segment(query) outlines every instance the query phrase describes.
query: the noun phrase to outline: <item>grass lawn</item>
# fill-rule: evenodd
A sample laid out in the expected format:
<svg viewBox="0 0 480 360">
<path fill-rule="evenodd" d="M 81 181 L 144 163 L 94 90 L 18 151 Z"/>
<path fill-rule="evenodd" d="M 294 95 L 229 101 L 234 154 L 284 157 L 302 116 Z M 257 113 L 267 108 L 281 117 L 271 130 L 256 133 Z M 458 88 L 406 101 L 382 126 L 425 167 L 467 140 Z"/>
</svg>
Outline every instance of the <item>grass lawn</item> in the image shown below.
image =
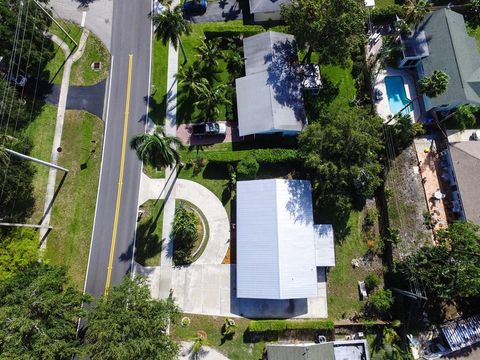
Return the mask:
<svg viewBox="0 0 480 360">
<path fill-rule="evenodd" d="M 330 108 L 333 109 L 340 107 L 348 107 L 350 101 L 354 98 L 356 93 L 355 82 L 352 76 L 351 71 L 351 64 L 344 68 L 336 65 L 321 65 L 322 80 L 331 82 L 335 86 L 338 91 L 337 95 L 333 99 L 329 104 Z M 321 93 L 319 97 L 322 97 Z"/>
<path fill-rule="evenodd" d="M 70 81 L 70 85 L 94 85 L 107 78 L 109 72 L 110 54 L 102 41 L 95 36 L 92 31 L 89 33 L 84 53 L 80 59 L 73 63 L 71 71 Z M 91 66 L 93 62 L 101 62 L 101 70 L 96 71 L 92 70 Z"/>
<path fill-rule="evenodd" d="M 94 85 L 107 77 L 109 70 L 110 54 L 102 42 L 91 32 L 90 32 L 83 56 L 72 65 L 70 81 L 70 85 Z M 57 85 L 61 84 L 65 59 L 64 53 L 58 45 L 54 44 L 55 50 L 55 56 L 46 66 L 46 70 L 49 74 L 49 81 Z M 58 20 L 61 25 L 72 37 L 78 43 L 80 39 L 83 29 L 73 22 Z M 50 28 L 50 32 L 58 36 L 68 45 L 71 50 L 75 52 L 77 48 L 73 42 L 64 34 L 56 24 L 52 23 Z M 99 71 L 92 71 L 91 64 L 96 61 L 102 62 L 102 69 Z"/>
<path fill-rule="evenodd" d="M 336 232 L 336 237 L 335 253 L 336 265 L 330 269 L 327 275 L 327 294 L 329 318 L 333 320 L 340 319 L 343 317 L 347 317 L 356 311 L 360 311 L 362 307 L 362 303 L 359 299 L 357 287 L 357 281 L 363 280 L 367 272 L 358 268 L 354 269 L 351 264 L 351 259 L 364 255 L 368 249 L 366 244 L 362 237 L 361 229 L 363 218 L 362 212 L 356 211 L 351 211 L 346 227 L 346 235 L 342 238 L 338 237 L 337 233 L 340 229 L 334 223 L 333 226 Z"/>
<path fill-rule="evenodd" d="M 53 264 L 59 264 L 67 266 L 70 275 L 79 288 L 83 287 L 89 251 L 95 208 L 101 160 L 103 131 L 104 125 L 100 119 L 86 112 L 70 110 L 66 112 L 62 140 L 63 150 L 59 157 L 59 165 L 68 168 L 69 172 L 53 206 L 51 222 L 53 229 L 48 238 L 45 257 Z M 58 174 L 56 185 L 60 184 L 63 174 Z"/>
<path fill-rule="evenodd" d="M 234 336 L 231 340 L 222 341 L 221 329 L 226 318 L 220 317 L 214 317 L 189 314 L 184 314 L 191 319 L 191 323 L 188 327 L 183 327 L 179 324 L 173 325 L 171 329 L 171 334 L 175 340 L 179 340 L 190 341 L 196 337 L 196 332 L 202 330 L 206 332 L 208 336 L 208 345 L 214 348 L 225 355 L 232 360 L 256 360 L 261 359 L 265 343 L 264 342 L 252 343 L 246 343 L 243 341 L 245 333 L 248 327 L 249 320 L 245 319 L 234 319 L 238 327 Z"/>
<path fill-rule="evenodd" d="M 30 154 L 32 156 L 46 161 L 50 161 L 57 111 L 57 107 L 49 104 L 45 104 L 42 109 L 39 115 L 28 125 L 24 131 L 26 136 L 32 140 L 33 146 L 32 150 Z M 32 215 L 29 220 L 30 223 L 38 223 L 43 215 L 44 207 L 44 202 L 49 170 L 49 167 L 35 163 L 31 165 L 37 170 L 33 178 L 33 183 L 35 204 Z"/>
<path fill-rule="evenodd" d="M 137 226 L 135 254 L 135 260 L 140 264 L 146 266 L 158 266 L 160 263 L 160 258 L 162 239 L 163 217 L 163 200 L 149 200 L 140 207 L 145 212 Z"/>
<path fill-rule="evenodd" d="M 150 104 L 150 110 L 149 117 L 153 120 L 155 124 L 162 125 L 164 124 L 166 112 L 167 77 L 168 65 L 168 47 L 159 40 L 154 37 L 153 42 L 152 86 L 152 98 Z"/>
</svg>

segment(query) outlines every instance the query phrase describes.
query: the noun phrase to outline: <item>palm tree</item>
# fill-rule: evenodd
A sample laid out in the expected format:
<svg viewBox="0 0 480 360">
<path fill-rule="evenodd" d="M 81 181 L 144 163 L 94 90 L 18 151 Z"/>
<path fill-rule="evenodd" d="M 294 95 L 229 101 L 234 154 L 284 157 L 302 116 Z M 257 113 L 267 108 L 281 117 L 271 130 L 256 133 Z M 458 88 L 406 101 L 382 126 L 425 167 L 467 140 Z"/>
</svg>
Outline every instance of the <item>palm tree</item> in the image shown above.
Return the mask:
<svg viewBox="0 0 480 360">
<path fill-rule="evenodd" d="M 426 0 L 407 0 L 403 8 L 404 8 L 405 18 L 405 22 L 410 26 L 417 27 L 431 10 L 432 6 L 431 3 Z"/>
<path fill-rule="evenodd" d="M 175 77 L 179 84 L 184 85 L 189 92 L 192 91 L 195 95 L 199 89 L 200 84 L 208 84 L 208 80 L 203 77 L 202 72 L 199 71 L 199 66 L 196 66 L 197 62 L 194 62 L 193 67 L 192 65 L 188 66 L 184 66 L 180 67 Z"/>
<path fill-rule="evenodd" d="M 223 328 L 223 334 L 225 337 L 234 335 L 237 328 L 237 326 L 234 320 L 230 318 L 226 318 L 225 321 Z"/>
<path fill-rule="evenodd" d="M 215 120 L 219 116 L 220 112 L 220 106 L 225 105 L 231 105 L 231 101 L 227 99 L 225 94 L 228 86 L 224 84 L 219 84 L 212 88 L 205 84 L 199 84 L 198 89 L 196 95 L 198 100 L 193 104 L 197 107 L 203 112 L 208 120 Z"/>
<path fill-rule="evenodd" d="M 130 144 L 131 148 L 135 150 L 139 159 L 145 164 L 155 167 L 164 167 L 171 166 L 180 162 L 180 156 L 175 147 L 182 147 L 181 142 L 175 137 L 167 136 L 162 128 L 157 127 L 156 131 L 152 134 L 147 133 L 138 135 L 132 138 Z"/>
<path fill-rule="evenodd" d="M 179 43 L 184 59 L 184 63 L 188 62 L 181 38 L 182 35 L 189 35 L 192 30 L 191 23 L 183 18 L 183 14 L 180 7 L 178 6 L 173 9 L 168 8 L 160 13 L 156 13 L 152 15 L 152 19 L 155 29 L 156 36 L 161 39 L 164 45 L 166 45 L 170 41 L 176 50 Z"/>
<path fill-rule="evenodd" d="M 203 40 L 200 46 L 196 47 L 197 55 L 206 66 L 207 69 L 211 69 L 215 68 L 218 64 L 218 60 L 222 58 L 222 54 L 219 47 L 220 43 L 220 39 L 214 39 L 210 40 Z"/>
<path fill-rule="evenodd" d="M 444 72 L 440 70 L 434 70 L 431 76 L 426 76 L 419 80 L 418 84 L 420 92 L 431 98 L 439 96 L 443 94 L 447 89 L 449 81 L 449 76 Z"/>
</svg>

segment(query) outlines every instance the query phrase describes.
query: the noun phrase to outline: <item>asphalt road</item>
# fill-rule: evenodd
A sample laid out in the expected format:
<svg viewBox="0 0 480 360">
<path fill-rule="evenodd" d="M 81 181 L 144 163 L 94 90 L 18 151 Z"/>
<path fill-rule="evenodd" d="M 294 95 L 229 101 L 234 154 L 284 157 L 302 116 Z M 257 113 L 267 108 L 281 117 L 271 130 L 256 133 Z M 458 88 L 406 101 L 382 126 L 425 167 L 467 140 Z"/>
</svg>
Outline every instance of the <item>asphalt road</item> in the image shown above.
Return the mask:
<svg viewBox="0 0 480 360">
<path fill-rule="evenodd" d="M 148 95 L 150 64 L 151 24 L 148 17 L 151 7 L 151 0 L 114 0 L 111 48 L 113 57 L 111 79 L 111 84 L 107 84 L 107 90 L 110 94 L 107 109 L 103 156 L 97 205 L 85 287 L 85 292 L 97 296 L 103 295 L 107 284 L 110 256 L 112 266 L 110 280 L 110 286 L 120 283 L 130 269 L 132 260 L 136 224 L 138 193 L 140 179 L 141 165 L 134 152 L 130 150 L 129 141 L 136 134 L 144 132 L 144 116 L 147 110 L 144 98 Z M 129 57 L 131 53 L 132 57 L 131 72 L 131 86 L 129 89 Z M 129 111 L 127 116 L 127 93 L 130 93 Z M 117 219 L 116 238 L 114 234 L 114 226 L 115 216 Z M 127 133 L 124 142 L 124 126 L 127 122 Z M 123 177 L 119 177 L 123 163 L 124 167 Z M 126 144 L 124 154 L 122 154 L 122 148 Z"/>
</svg>

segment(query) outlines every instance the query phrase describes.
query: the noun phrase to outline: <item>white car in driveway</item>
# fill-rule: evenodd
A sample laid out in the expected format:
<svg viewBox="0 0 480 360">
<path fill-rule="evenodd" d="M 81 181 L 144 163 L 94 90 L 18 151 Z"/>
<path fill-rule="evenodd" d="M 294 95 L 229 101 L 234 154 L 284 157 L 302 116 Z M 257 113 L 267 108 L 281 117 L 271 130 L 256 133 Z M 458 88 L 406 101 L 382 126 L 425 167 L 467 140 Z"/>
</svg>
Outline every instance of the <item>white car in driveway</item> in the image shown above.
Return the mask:
<svg viewBox="0 0 480 360">
<path fill-rule="evenodd" d="M 226 133 L 226 123 L 207 122 L 205 123 L 196 124 L 192 125 L 192 135 L 195 136 L 204 136 L 225 135 Z"/>
</svg>

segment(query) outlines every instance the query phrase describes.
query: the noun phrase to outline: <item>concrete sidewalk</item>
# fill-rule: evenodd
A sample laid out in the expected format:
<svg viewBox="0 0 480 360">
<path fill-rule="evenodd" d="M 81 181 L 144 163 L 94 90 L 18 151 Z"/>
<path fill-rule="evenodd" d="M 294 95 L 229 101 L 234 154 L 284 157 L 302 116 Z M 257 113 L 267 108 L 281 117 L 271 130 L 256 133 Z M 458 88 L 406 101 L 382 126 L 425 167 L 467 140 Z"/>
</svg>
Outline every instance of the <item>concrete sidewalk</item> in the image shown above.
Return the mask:
<svg viewBox="0 0 480 360">
<path fill-rule="evenodd" d="M 64 66 L 58 105 L 56 122 L 50 162 L 57 165 L 59 152 L 58 150 L 61 146 L 61 142 L 63 129 L 64 119 L 68 94 L 71 68 L 74 62 L 78 60 L 83 55 L 85 48 L 87 39 L 89 35 L 89 30 L 85 29 L 83 30 L 76 52 L 72 55 L 68 45 L 61 39 L 55 35 L 51 34 L 51 40 L 61 47 L 64 53 L 66 60 Z M 41 249 L 42 251 L 46 249 L 46 239 L 44 239 L 50 222 L 52 208 L 55 189 L 57 170 L 53 168 L 50 168 L 49 172 L 44 209 L 44 216 L 41 224 L 44 227 L 40 229 L 40 241 L 44 240 L 41 244 Z"/>
</svg>

